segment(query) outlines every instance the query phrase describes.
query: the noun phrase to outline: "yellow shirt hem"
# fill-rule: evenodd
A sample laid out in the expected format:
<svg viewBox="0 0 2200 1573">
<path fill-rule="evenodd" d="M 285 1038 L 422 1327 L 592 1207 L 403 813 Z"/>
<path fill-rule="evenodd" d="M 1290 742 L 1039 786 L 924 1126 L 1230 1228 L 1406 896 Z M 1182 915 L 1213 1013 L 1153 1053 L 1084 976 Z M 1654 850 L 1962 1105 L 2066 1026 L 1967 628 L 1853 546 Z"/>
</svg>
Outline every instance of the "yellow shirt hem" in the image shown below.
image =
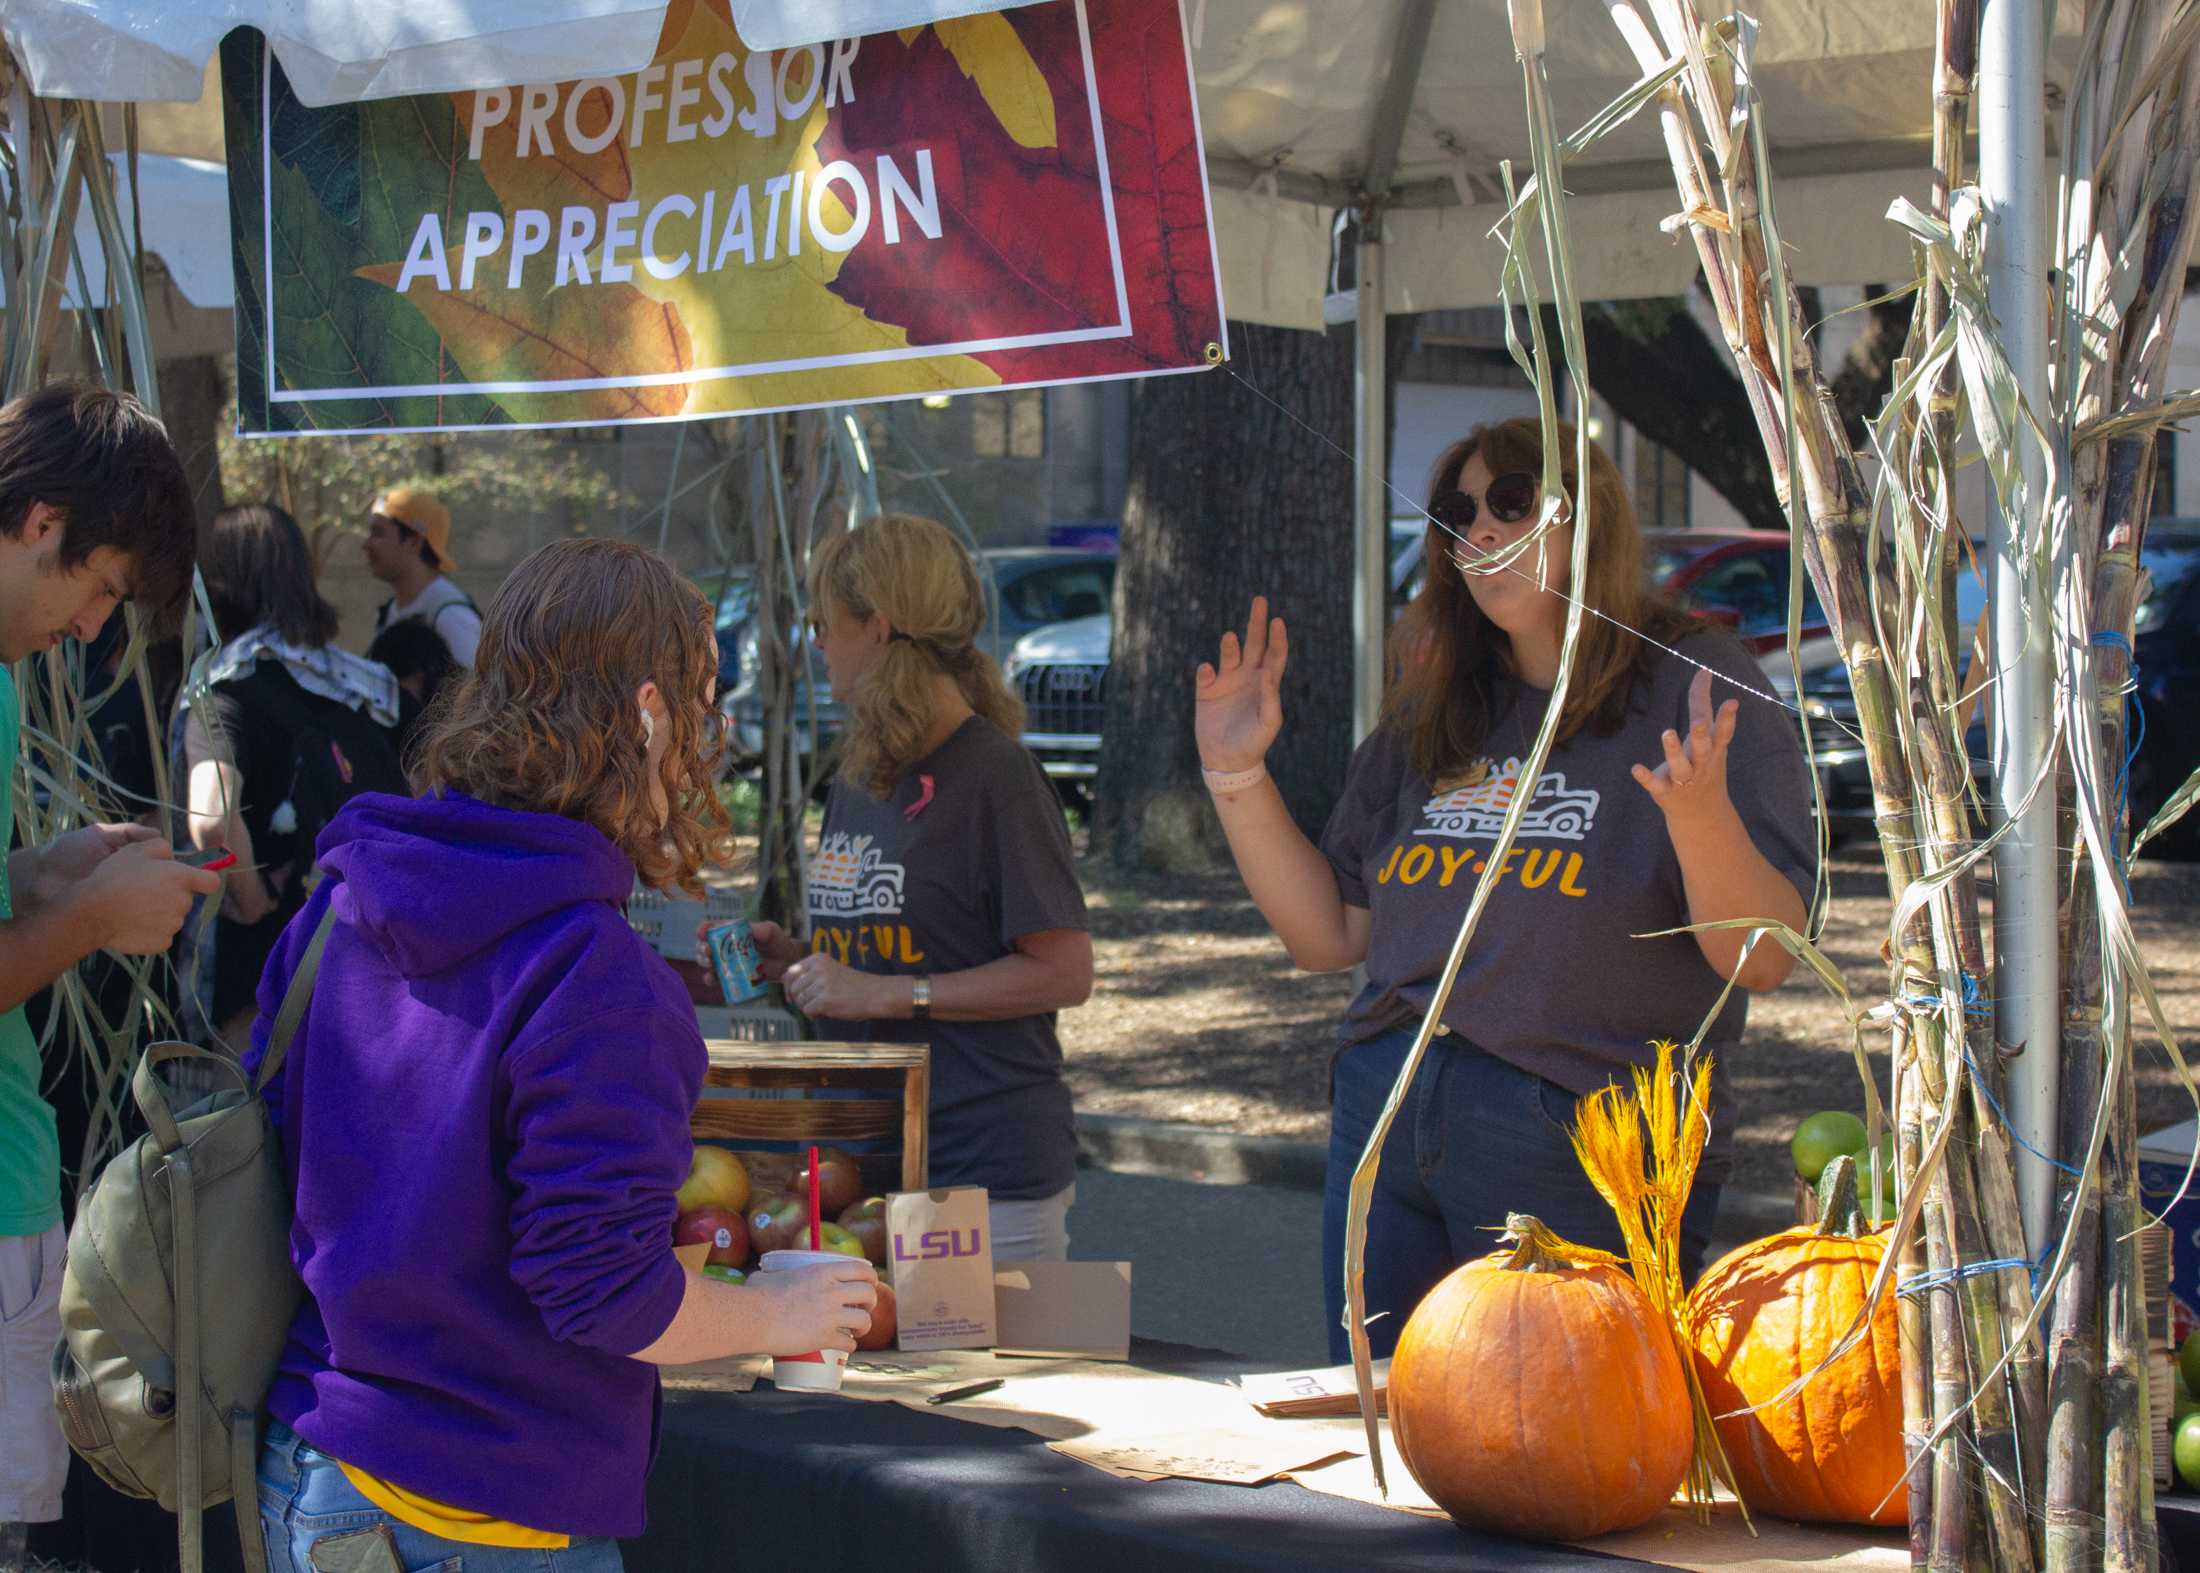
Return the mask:
<svg viewBox="0 0 2200 1573">
<path fill-rule="evenodd" d="M 536 1530 L 442 1503 L 338 1461 L 339 1467 L 354 1487 L 371 1503 L 408 1526 L 453 1542 L 517 1549 L 564 1549 L 571 1545 L 569 1534 Z"/>
</svg>

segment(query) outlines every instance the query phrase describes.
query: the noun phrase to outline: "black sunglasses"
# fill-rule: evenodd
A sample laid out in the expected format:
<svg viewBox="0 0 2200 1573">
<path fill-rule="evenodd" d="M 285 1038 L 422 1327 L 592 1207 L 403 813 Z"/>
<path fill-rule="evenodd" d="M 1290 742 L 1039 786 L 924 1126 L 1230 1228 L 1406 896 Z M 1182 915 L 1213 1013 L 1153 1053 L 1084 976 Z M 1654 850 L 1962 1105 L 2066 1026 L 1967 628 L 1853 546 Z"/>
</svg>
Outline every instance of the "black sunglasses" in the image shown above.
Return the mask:
<svg viewBox="0 0 2200 1573">
<path fill-rule="evenodd" d="M 1540 496 L 1540 480 L 1530 472 L 1516 471 L 1496 476 L 1486 488 L 1483 501 L 1493 518 L 1507 524 L 1520 522 L 1532 512 Z M 1442 528 L 1456 537 L 1464 537 L 1478 519 L 1477 501 L 1465 492 L 1455 489 L 1439 495 L 1429 503 L 1428 512 Z"/>
</svg>

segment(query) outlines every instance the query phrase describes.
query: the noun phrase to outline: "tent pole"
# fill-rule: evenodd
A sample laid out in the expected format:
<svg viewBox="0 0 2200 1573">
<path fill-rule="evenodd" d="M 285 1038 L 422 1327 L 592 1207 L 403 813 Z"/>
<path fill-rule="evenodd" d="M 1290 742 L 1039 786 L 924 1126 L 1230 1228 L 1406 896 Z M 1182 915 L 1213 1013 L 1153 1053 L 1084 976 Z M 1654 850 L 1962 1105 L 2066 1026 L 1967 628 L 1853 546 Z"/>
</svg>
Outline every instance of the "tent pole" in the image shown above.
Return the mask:
<svg viewBox="0 0 2200 1573">
<path fill-rule="evenodd" d="M 1388 630 L 1388 537 L 1385 330 L 1381 209 L 1372 205 L 1362 216 L 1356 250 L 1354 572 L 1353 623 L 1354 657 L 1354 743 L 1373 732 L 1380 712 L 1384 673 L 1384 645 Z"/>
<path fill-rule="evenodd" d="M 1990 303 L 2022 396 L 2043 418 L 2048 410 L 2047 319 L 2050 296 L 2045 135 L 2045 7 L 2042 0 L 1985 0 L 1977 82 L 1981 188 L 1989 215 L 1986 264 Z M 1995 855 L 1993 994 L 1997 1043 L 2010 1054 L 2010 1120 L 2021 1147 L 2016 1155 L 2018 1191 L 2029 1249 L 2036 1254 L 2051 1236 L 2055 1175 L 2041 1155 L 2056 1150 L 2059 1052 L 2055 793 L 2050 779 L 2033 799 Z M 1994 818 L 2006 822 L 2039 771 L 2051 731 L 2053 680 L 2048 584 L 2043 564 L 2023 562 L 2027 535 L 2036 538 L 2046 506 L 2044 465 L 2028 448 L 2023 469 L 2030 519 L 2013 519 L 1989 505 L 1994 662 L 1999 681 L 1993 705 Z"/>
</svg>

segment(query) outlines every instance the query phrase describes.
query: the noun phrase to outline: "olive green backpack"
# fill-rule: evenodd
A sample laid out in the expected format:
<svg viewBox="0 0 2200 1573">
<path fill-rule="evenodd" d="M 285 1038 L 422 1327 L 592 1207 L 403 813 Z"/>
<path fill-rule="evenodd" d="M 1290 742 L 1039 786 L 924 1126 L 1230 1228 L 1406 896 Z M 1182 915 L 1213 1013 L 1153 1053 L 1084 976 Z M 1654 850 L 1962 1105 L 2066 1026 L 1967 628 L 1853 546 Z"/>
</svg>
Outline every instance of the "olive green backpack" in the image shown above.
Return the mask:
<svg viewBox="0 0 2200 1573">
<path fill-rule="evenodd" d="M 291 1193 L 261 1090 L 280 1068 L 305 1010 L 333 918 L 332 910 L 314 935 L 291 981 L 257 1076 L 248 1081 L 235 1061 L 182 1042 L 149 1045 L 133 1077 L 133 1092 L 149 1132 L 108 1164 L 79 1206 L 70 1234 L 60 1302 L 63 1336 L 54 1356 L 55 1400 L 67 1442 L 108 1484 L 129 1495 L 152 1498 L 178 1515 L 181 1573 L 201 1573 L 201 1519 L 206 1508 L 232 1502 L 248 1573 L 266 1573 L 256 1488 L 260 1411 L 303 1288 L 290 1262 Z M 236 1082 L 175 1112 L 156 1068 L 178 1061 L 204 1062 Z"/>
</svg>

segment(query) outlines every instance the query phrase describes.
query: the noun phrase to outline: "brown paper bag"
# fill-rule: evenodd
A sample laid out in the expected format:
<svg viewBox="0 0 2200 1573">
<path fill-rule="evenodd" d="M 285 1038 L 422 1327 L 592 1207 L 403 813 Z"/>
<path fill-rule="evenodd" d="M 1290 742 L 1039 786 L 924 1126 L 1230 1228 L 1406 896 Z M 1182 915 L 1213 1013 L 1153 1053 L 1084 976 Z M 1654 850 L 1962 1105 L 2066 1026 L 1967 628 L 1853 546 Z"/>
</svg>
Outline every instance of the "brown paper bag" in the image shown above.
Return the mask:
<svg viewBox="0 0 2200 1573">
<path fill-rule="evenodd" d="M 991 1347 L 996 1333 L 993 1262 L 986 1189 L 980 1187 L 961 1187 L 930 1191 L 893 1193 L 887 1197 L 886 1221 L 898 1318 L 898 1348 L 909 1350 Z"/>
</svg>

